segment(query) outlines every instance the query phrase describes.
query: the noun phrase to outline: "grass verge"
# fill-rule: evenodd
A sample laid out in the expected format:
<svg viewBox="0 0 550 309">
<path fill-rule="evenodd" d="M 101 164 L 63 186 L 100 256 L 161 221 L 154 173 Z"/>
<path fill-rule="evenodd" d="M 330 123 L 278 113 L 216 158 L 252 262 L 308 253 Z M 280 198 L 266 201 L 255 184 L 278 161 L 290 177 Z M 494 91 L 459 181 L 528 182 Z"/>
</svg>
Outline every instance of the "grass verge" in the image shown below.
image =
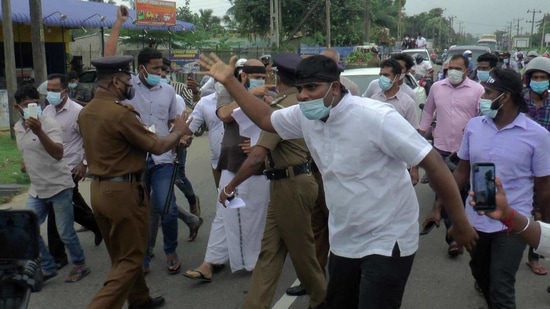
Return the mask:
<svg viewBox="0 0 550 309">
<path fill-rule="evenodd" d="M 30 182 L 28 175 L 21 172 L 20 169 L 22 158 L 15 141 L 11 139 L 9 130 L 0 131 L 0 184 L 17 184 L 28 185 Z M 11 200 L 11 196 L 0 196 L 0 204 L 9 202 Z"/>
</svg>

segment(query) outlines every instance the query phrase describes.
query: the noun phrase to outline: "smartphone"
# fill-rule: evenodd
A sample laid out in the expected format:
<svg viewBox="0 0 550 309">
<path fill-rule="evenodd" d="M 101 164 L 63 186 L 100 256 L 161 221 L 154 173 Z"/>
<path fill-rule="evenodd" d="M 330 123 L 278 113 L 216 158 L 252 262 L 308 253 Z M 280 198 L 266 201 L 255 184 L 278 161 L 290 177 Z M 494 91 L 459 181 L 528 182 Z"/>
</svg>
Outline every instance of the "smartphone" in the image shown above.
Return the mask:
<svg viewBox="0 0 550 309">
<path fill-rule="evenodd" d="M 479 211 L 494 211 L 496 208 L 496 190 L 495 179 L 496 175 L 495 166 L 493 163 L 475 163 L 472 168 L 473 181 L 472 186 L 474 193 L 474 199 L 475 203 L 474 210 Z"/>
<path fill-rule="evenodd" d="M 426 224 L 426 226 L 422 229 L 424 230 L 420 231 L 419 235 L 425 235 L 431 232 L 436 225 L 435 223 L 436 223 L 435 221 L 431 221 Z"/>
<path fill-rule="evenodd" d="M 0 249 L 0 262 L 3 260 L 31 260 L 39 257 L 39 232 L 38 221 L 35 213 L 30 210 L 19 210 L 13 211 L 0 211 Z"/>
<path fill-rule="evenodd" d="M 29 118 L 32 117 L 36 119 L 38 119 L 38 107 L 37 103 L 30 103 L 27 105 Z"/>
<path fill-rule="evenodd" d="M 188 73 L 187 78 L 190 79 L 190 78 L 196 80 L 195 75 L 193 72 L 189 72 L 191 73 Z"/>
<path fill-rule="evenodd" d="M 129 10 L 124 7 L 122 7 L 120 8 L 121 12 L 121 15 L 124 16 L 128 16 L 129 12 L 127 11 Z"/>
</svg>

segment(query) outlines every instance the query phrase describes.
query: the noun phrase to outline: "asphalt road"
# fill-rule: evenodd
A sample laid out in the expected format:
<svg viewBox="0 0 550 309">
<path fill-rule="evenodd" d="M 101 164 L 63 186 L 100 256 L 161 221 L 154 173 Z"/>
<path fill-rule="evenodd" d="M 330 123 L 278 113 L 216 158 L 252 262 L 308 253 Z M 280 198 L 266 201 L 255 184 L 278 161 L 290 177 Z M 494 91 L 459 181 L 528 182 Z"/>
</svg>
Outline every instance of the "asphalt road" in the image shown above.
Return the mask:
<svg viewBox="0 0 550 309">
<path fill-rule="evenodd" d="M 483 299 L 475 292 L 468 264 L 469 258 L 467 253 L 453 260 L 447 256 L 444 238 L 444 228 L 439 228 L 420 238 L 420 245 L 404 296 L 402 308 L 427 309 L 443 309 L 486 308 Z M 193 309 L 240 308 L 248 288 L 250 273 L 243 271 L 233 273 L 227 268 L 214 276 L 212 283 L 198 283 L 178 275 L 169 275 L 166 269 L 161 237 L 159 238 L 151 265 L 151 273 L 146 276 L 152 296 L 161 295 L 166 297 L 166 309 L 182 308 Z M 92 273 L 80 282 L 74 283 L 65 283 L 63 279 L 69 271 L 69 266 L 62 269 L 59 276 L 47 282 L 42 291 L 32 295 L 29 308 L 40 309 L 85 308 L 101 286 L 109 268 L 109 259 L 104 245 L 94 246 L 92 232 L 78 233 Z M 178 254 L 182 263 L 182 270 L 191 269 L 199 265 L 203 259 L 211 223 L 215 213 L 216 192 L 210 170 L 208 138 L 206 134 L 194 140 L 187 157 L 187 174 L 201 200 L 203 217 L 205 221 L 195 242 L 187 243 L 188 230 L 186 226 L 180 222 Z M 550 276 L 535 276 L 522 261 L 517 277 L 516 292 L 518 308 L 550 308 L 550 295 L 545 291 L 550 282 Z M 307 308 L 307 296 L 296 298 L 284 297 L 284 290 L 297 280 L 292 265 L 288 259 L 279 280 L 277 292 L 273 301 L 274 308 L 280 309 L 293 308 Z M 420 205 L 420 215 L 421 219 L 429 211 L 434 196 L 427 185 L 419 184 L 416 189 Z M 26 199 L 25 194 L 14 198 L 9 205 L 13 208 L 22 208 Z M 80 185 L 83 194 L 89 201 L 89 180 Z M 177 201 L 186 206 L 187 202 L 180 191 L 176 189 Z M 544 266 L 550 267 L 550 263 L 543 261 Z"/>
</svg>

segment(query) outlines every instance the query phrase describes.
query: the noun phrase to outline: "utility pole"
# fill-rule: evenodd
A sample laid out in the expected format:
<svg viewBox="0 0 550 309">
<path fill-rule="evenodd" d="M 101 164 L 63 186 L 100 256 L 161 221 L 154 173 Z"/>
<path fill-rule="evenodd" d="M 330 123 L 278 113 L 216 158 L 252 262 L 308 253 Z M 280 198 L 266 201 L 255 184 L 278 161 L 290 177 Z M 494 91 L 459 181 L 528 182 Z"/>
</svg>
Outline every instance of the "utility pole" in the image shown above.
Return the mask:
<svg viewBox="0 0 550 309">
<path fill-rule="evenodd" d="M 271 45 L 273 45 L 274 37 L 275 36 L 274 31 L 274 0 L 270 0 L 269 8 L 270 12 L 270 29 Z"/>
<path fill-rule="evenodd" d="M 33 67 L 35 78 L 35 85 L 39 85 L 46 80 L 47 76 L 44 41 L 44 33 L 41 0 L 29 0 L 30 15 L 31 25 L 31 41 L 32 45 Z"/>
<path fill-rule="evenodd" d="M 509 48 L 513 47 L 512 46 L 512 29 L 513 21 L 511 21 L 507 23 L 508 27 L 509 43 Z"/>
<path fill-rule="evenodd" d="M 541 50 L 543 49 L 544 45 L 545 34 L 546 18 L 546 14 L 543 15 L 542 24 L 542 30 L 540 46 Z"/>
<path fill-rule="evenodd" d="M 400 0 L 398 2 L 398 17 L 397 34 L 397 39 L 400 40 L 402 36 L 401 35 L 401 19 L 402 11 L 401 13 L 402 7 L 402 1 Z"/>
<path fill-rule="evenodd" d="M 520 32 L 520 24 L 519 26 L 520 21 L 525 20 L 522 18 L 516 18 L 518 19 L 513 19 L 514 22 L 517 22 L 516 29 L 516 36 L 519 36 Z"/>
<path fill-rule="evenodd" d="M 532 37 L 533 36 L 535 21 L 535 14 L 537 13 L 541 13 L 543 12 L 539 9 L 540 10 L 534 9 L 530 10 L 528 10 L 527 13 L 532 13 L 531 28 L 531 32 L 530 36 Z M 528 20 L 527 22 L 529 22 Z"/>
<path fill-rule="evenodd" d="M 330 8 L 330 0 L 326 0 L 326 42 L 327 48 L 330 48 L 331 46 L 331 31 Z"/>
<path fill-rule="evenodd" d="M 279 18 L 279 0 L 274 0 L 275 18 L 274 22 L 275 28 L 276 47 L 279 48 L 280 46 L 280 37 Z"/>
<path fill-rule="evenodd" d="M 365 2 L 365 8 L 363 12 L 364 29 L 365 31 L 363 39 L 363 43 L 367 43 L 370 42 L 370 0 L 364 0 Z"/>
<path fill-rule="evenodd" d="M 4 66 L 4 71 L 11 73 L 6 74 L 7 98 L 9 123 L 11 139 L 15 139 L 15 133 L 13 128 L 18 118 L 16 116 L 17 114 L 14 107 L 14 101 L 13 96 L 17 89 L 16 71 L 15 62 L 16 61 L 14 49 L 14 42 L 11 4 L 11 0 L 2 0 L 2 18 L 3 32 Z"/>
<path fill-rule="evenodd" d="M 451 32 L 450 33 L 450 38 L 448 38 L 452 41 L 453 39 L 453 34 L 454 30 L 453 25 L 454 19 L 458 17 L 454 16 L 450 16 L 449 18 L 450 24 L 450 28 Z M 447 42 L 449 43 L 449 44 L 454 42 Z"/>
</svg>

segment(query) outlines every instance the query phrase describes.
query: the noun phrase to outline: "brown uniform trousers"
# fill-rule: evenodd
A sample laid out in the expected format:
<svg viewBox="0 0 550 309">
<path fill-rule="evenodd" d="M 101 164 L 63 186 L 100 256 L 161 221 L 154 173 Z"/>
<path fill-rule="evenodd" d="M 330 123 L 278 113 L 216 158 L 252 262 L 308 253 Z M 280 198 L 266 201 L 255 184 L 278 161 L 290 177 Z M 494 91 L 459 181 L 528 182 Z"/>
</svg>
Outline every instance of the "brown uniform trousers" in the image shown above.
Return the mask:
<svg viewBox="0 0 550 309">
<path fill-rule="evenodd" d="M 315 241 L 315 247 L 317 260 L 324 274 L 326 275 L 325 271 L 328 261 L 328 256 L 330 248 L 329 241 L 328 221 L 329 213 L 325 200 L 325 195 L 322 178 L 321 174 L 317 171 L 314 170 L 313 174 L 319 187 L 317 199 L 311 215 L 311 224 Z"/>
<path fill-rule="evenodd" d="M 260 255 L 253 273 L 249 289 L 242 309 L 256 309 L 270 308 L 287 252 L 291 259 L 299 279 L 310 296 L 310 305 L 313 309 L 323 303 L 325 298 L 327 285 L 324 273 L 316 259 L 313 232 L 311 224 L 313 208 L 317 199 L 318 185 L 314 177 L 311 173 L 294 176 L 291 167 L 289 171 L 290 177 L 276 180 L 270 180 L 270 202 L 267 214 L 265 229 L 262 241 Z M 277 134 L 272 134 L 271 138 L 263 138 L 267 135 L 263 132 L 257 145 L 271 150 L 272 157 L 275 162 L 275 169 L 281 169 L 302 164 L 307 161 L 309 156 L 307 148 L 302 140 L 281 141 Z M 272 105 L 287 106 L 297 103 L 296 89 L 292 88 L 286 92 L 282 92 Z"/>
<path fill-rule="evenodd" d="M 157 140 L 157 136 L 147 130 L 132 107 L 120 104 L 114 96 L 99 88 L 93 100 L 81 111 L 78 121 L 89 165 L 90 174 L 94 175 L 91 185 L 91 205 L 111 260 L 111 268 L 103 285 L 90 304 L 88 309 L 113 309 L 122 308 L 127 299 L 130 306 L 142 305 L 149 297 L 149 291 L 145 281 L 142 265 L 146 252 L 149 221 L 149 196 L 143 183 L 139 181 L 139 176 L 143 170 L 146 152 L 151 149 Z"/>
</svg>

